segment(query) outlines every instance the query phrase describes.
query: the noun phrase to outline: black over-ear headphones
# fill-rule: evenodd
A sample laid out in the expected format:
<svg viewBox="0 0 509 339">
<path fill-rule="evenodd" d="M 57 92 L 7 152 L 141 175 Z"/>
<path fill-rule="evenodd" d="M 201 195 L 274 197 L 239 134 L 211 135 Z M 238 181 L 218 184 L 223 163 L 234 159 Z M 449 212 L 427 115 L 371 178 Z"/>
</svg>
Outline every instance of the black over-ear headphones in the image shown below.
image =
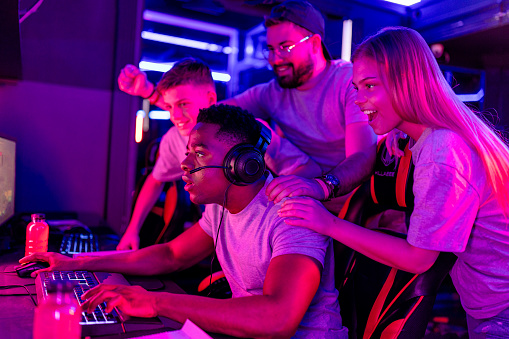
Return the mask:
<svg viewBox="0 0 509 339">
<path fill-rule="evenodd" d="M 261 123 L 257 121 L 257 123 L 260 127 L 260 135 L 256 145 L 254 145 L 247 143 L 242 143 L 234 146 L 227 154 L 223 162 L 224 169 L 224 173 L 227 179 L 234 184 L 240 186 L 244 186 L 254 182 L 261 178 L 265 172 L 266 168 L 264 157 L 266 150 L 271 141 L 271 131 Z"/>
<path fill-rule="evenodd" d="M 261 123 L 256 121 L 260 128 L 260 135 L 256 144 L 244 143 L 235 145 L 226 155 L 221 166 L 212 165 L 199 167 L 194 169 L 189 172 L 191 174 L 202 170 L 206 168 L 223 168 L 226 177 L 228 181 L 238 186 L 244 186 L 254 182 L 262 177 L 266 169 L 266 165 L 264 159 L 264 155 L 268 146 L 271 141 L 271 131 Z"/>
</svg>

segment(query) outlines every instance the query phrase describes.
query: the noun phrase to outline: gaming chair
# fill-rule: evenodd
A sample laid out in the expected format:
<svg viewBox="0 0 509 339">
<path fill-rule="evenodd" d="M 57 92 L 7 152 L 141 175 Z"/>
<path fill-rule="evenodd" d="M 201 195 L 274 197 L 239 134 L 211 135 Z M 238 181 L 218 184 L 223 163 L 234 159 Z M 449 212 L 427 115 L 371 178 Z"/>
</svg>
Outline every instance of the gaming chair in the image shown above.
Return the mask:
<svg viewBox="0 0 509 339">
<path fill-rule="evenodd" d="M 343 322 L 349 329 L 349 338 L 415 339 L 423 337 L 427 326 L 438 289 L 455 262 L 456 256 L 451 253 L 441 253 L 432 267 L 422 274 L 414 274 L 398 270 L 377 262 L 334 241 L 336 264 L 335 274 Z M 364 227 L 372 217 L 387 210 L 400 211 L 407 230 L 410 216 L 413 209 L 413 194 L 412 190 L 414 169 L 409 148 L 409 138 L 400 140 L 400 148 L 404 150 L 404 156 L 399 159 L 388 154 L 384 138 L 378 143 L 375 170 L 370 180 L 358 188 L 351 196 L 340 213 L 339 217 Z M 406 232 L 391 230 L 391 226 L 376 230 L 406 239 Z"/>
</svg>

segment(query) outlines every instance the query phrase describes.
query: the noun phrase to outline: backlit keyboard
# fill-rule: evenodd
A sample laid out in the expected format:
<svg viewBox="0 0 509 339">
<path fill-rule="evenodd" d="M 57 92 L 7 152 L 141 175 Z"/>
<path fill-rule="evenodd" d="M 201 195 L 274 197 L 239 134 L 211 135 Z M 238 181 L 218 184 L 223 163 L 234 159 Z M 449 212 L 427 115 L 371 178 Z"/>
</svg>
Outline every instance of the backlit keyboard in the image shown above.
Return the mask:
<svg viewBox="0 0 509 339">
<path fill-rule="evenodd" d="M 99 246 L 98 239 L 97 235 L 84 233 L 69 233 L 64 235 L 60 247 L 60 253 L 65 254 L 74 254 L 88 252 L 95 252 L 99 250 Z"/>
<path fill-rule="evenodd" d="M 82 304 L 81 296 L 90 289 L 98 285 L 99 283 L 93 274 L 87 271 L 54 271 L 52 272 L 42 272 L 43 276 L 41 278 L 43 293 L 47 294 L 47 289 L 51 281 L 70 281 L 75 284 L 74 293 L 80 305 Z M 93 313 L 88 313 L 82 312 L 82 318 L 80 322 L 81 325 L 102 324 L 116 323 L 119 322 L 118 315 L 114 309 L 110 314 L 105 311 L 106 305 L 107 304 L 103 303 L 96 307 Z"/>
</svg>

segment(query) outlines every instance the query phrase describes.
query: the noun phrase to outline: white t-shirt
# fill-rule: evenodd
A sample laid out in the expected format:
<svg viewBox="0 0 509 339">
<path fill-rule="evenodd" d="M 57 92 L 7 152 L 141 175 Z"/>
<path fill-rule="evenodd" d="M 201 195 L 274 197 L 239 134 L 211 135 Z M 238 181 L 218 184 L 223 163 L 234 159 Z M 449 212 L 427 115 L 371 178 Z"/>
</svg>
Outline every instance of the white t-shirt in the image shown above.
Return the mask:
<svg viewBox="0 0 509 339">
<path fill-rule="evenodd" d="M 272 179 L 270 175 L 264 186 L 247 207 L 237 214 L 230 214 L 226 209 L 218 238 L 216 236 L 223 207 L 215 204 L 207 205 L 202 218 L 199 223 L 203 230 L 217 242 L 217 257 L 228 281 L 232 290 L 233 297 L 243 297 L 263 294 L 263 285 L 268 267 L 272 259 L 278 256 L 286 254 L 302 254 L 315 259 L 323 266 L 320 286 L 299 327 L 295 338 L 348 338 L 348 330 L 342 326 L 337 297 L 338 293 L 334 284 L 333 248 L 331 239 L 305 228 L 289 226 L 278 216 L 277 211 L 282 203 L 276 204 L 269 202 L 265 193 L 265 188 Z"/>
</svg>

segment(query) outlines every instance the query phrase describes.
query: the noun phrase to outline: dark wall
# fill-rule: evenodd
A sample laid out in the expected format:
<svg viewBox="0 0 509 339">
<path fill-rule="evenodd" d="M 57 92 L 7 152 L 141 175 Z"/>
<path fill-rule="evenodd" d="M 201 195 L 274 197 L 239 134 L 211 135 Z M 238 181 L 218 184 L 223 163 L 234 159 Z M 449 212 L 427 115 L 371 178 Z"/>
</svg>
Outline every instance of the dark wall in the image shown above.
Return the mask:
<svg viewBox="0 0 509 339">
<path fill-rule="evenodd" d="M 43 3 L 39 10 L 23 22 L 20 26 L 23 58 L 23 79 L 29 81 L 38 81 L 57 85 L 72 86 L 102 90 L 110 90 L 113 79 L 117 2 L 113 0 L 99 1 L 72 1 L 50 0 Z"/>
<path fill-rule="evenodd" d="M 46 0 L 37 11 L 20 24 L 22 67 L 22 80 L 12 83 L 0 83 L 0 132 L 15 137 L 17 142 L 16 212 L 76 212 L 82 221 L 92 226 L 106 222 L 118 230 L 127 222 L 133 181 L 134 152 L 133 141 L 134 108 L 137 103 L 129 96 L 118 91 L 116 84 L 116 78 L 122 66 L 139 59 L 139 21 L 143 0 L 77 0 L 73 1 L 55 0 Z"/>
<path fill-rule="evenodd" d="M 21 78 L 21 64 L 19 30 L 18 7 L 18 0 L 3 0 L 0 12 L 0 79 L 16 80 Z"/>
<path fill-rule="evenodd" d="M 495 121 L 499 128 L 503 129 L 506 133 L 509 132 L 509 54 L 496 54 L 494 55 L 484 55 L 483 57 L 486 73 L 486 84 L 485 107 L 489 109 L 492 108 L 492 112 L 498 117 L 498 121 Z"/>
</svg>

